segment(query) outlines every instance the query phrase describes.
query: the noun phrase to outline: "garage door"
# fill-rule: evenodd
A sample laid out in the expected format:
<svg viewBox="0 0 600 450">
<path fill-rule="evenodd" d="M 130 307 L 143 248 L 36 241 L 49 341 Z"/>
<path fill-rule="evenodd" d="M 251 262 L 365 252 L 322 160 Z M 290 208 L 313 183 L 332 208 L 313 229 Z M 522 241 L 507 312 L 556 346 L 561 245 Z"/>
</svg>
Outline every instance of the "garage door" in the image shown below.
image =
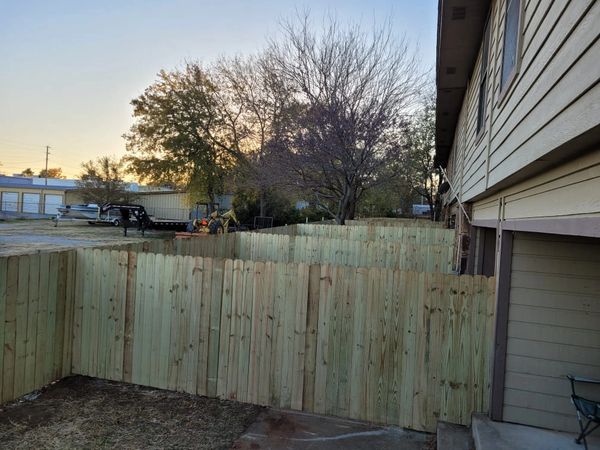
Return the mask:
<svg viewBox="0 0 600 450">
<path fill-rule="evenodd" d="M 18 211 L 18 192 L 2 192 L 1 196 L 2 204 L 1 202 L 2 210 L 3 211 L 15 212 Z"/>
<path fill-rule="evenodd" d="M 29 213 L 39 213 L 40 194 L 24 193 L 23 196 L 23 206 L 22 211 Z"/>
<path fill-rule="evenodd" d="M 58 214 L 58 208 L 62 203 L 62 195 L 45 195 L 45 199 L 44 212 L 46 214 Z"/>
<path fill-rule="evenodd" d="M 577 431 L 578 427 L 569 397 L 570 389 L 566 374 L 572 374 L 600 378 L 600 239 L 585 238 L 516 232 L 513 243 L 512 265 L 503 420 L 565 431 Z M 597 390 L 590 395 L 599 396 Z"/>
</svg>

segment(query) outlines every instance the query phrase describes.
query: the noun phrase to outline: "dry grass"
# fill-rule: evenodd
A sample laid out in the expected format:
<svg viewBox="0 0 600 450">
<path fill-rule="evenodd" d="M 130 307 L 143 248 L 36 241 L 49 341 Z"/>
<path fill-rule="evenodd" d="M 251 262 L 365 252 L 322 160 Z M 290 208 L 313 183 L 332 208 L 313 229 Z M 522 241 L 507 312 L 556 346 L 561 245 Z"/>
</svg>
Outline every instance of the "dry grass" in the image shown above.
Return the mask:
<svg viewBox="0 0 600 450">
<path fill-rule="evenodd" d="M 146 449 L 179 448 L 222 449 L 230 448 L 235 439 L 252 423 L 262 408 L 252 405 L 154 389 L 82 377 L 70 377 L 50 386 L 36 398 L 31 395 L 3 407 L 0 411 L 0 441 L 2 448 L 60 449 L 65 448 L 142 448 Z"/>
<path fill-rule="evenodd" d="M 148 230 L 144 237 L 134 228 L 128 229 L 128 236 L 124 238 L 122 228 L 104 225 L 90 225 L 85 222 L 62 222 L 56 228 L 51 220 L 14 220 L 6 222 L 0 221 L 0 256 L 6 256 L 25 253 L 30 253 L 34 251 L 61 250 L 82 247 L 131 243 L 154 238 L 166 238 L 174 236 L 174 232 Z"/>
</svg>

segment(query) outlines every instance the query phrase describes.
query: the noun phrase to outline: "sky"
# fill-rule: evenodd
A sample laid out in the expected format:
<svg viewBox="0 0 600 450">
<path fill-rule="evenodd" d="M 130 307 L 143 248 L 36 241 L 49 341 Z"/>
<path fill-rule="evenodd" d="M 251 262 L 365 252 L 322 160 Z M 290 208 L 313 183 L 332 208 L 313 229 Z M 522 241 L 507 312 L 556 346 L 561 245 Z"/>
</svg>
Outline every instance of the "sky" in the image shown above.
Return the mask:
<svg viewBox="0 0 600 450">
<path fill-rule="evenodd" d="M 180 67 L 187 59 L 209 64 L 221 56 L 253 54 L 264 48 L 269 38 L 277 39 L 280 20 L 291 17 L 298 11 L 308 10 L 317 22 L 327 15 L 334 15 L 343 23 L 360 23 L 366 30 L 389 19 L 394 33 L 399 39 L 404 35 L 418 48 L 424 68 L 433 68 L 435 61 L 437 0 L 215 0 L 0 0 L 0 173 L 12 175 L 30 167 L 37 171 L 44 168 L 46 145 L 50 146 L 49 167 L 61 167 L 67 176 L 73 177 L 80 173 L 80 163 L 104 155 L 121 156 L 125 154 L 123 135 L 133 123 L 130 101 L 154 81 L 159 70 Z"/>
</svg>

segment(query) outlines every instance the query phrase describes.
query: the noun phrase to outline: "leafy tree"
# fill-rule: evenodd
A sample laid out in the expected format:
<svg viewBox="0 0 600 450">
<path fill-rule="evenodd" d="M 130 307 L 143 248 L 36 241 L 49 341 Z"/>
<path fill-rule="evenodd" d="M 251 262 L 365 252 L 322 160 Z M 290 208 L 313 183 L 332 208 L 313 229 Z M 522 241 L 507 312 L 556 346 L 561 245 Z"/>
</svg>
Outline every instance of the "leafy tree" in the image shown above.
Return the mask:
<svg viewBox="0 0 600 450">
<path fill-rule="evenodd" d="M 61 168 L 49 168 L 48 170 L 44 169 L 41 170 L 38 175 L 41 178 L 49 178 L 62 179 L 66 178 L 63 174 Z"/>
<path fill-rule="evenodd" d="M 82 164 L 83 172 L 77 182 L 78 191 L 81 195 L 84 202 L 97 204 L 131 202 L 134 198 L 134 194 L 127 190 L 127 184 L 123 179 L 125 171 L 125 166 L 123 161 L 107 156 L 103 156 L 95 160 L 91 160 Z"/>
<path fill-rule="evenodd" d="M 168 184 L 185 188 L 195 199 L 204 195 L 210 204 L 214 203 L 215 197 L 223 193 L 230 180 L 231 172 L 241 153 L 236 135 L 239 112 L 222 108 L 224 100 L 207 72 L 198 63 L 187 63 L 183 69 L 170 72 L 161 71 L 156 81 L 141 95 L 132 101 L 135 123 L 124 137 L 130 155 L 126 158 L 130 169 L 139 179 L 159 184 Z"/>
<path fill-rule="evenodd" d="M 317 205 L 340 224 L 354 217 L 357 204 L 366 191 L 394 176 L 389 168 L 401 155 L 406 110 L 415 100 L 424 81 L 416 56 L 405 41 L 394 42 L 389 28 L 383 28 L 369 36 L 356 27 L 342 30 L 333 19 L 321 32 L 314 31 L 306 15 L 295 23 L 289 22 L 284 25 L 284 41 L 272 43 L 268 53 L 275 74 L 293 95 L 298 105 L 297 114 L 290 116 L 292 121 L 278 138 L 278 165 L 290 184 L 297 186 L 302 191 L 311 193 Z"/>
<path fill-rule="evenodd" d="M 21 175 L 24 176 L 29 177 L 33 177 L 34 175 L 34 173 L 32 169 L 31 168 L 27 168 L 21 172 Z"/>
</svg>

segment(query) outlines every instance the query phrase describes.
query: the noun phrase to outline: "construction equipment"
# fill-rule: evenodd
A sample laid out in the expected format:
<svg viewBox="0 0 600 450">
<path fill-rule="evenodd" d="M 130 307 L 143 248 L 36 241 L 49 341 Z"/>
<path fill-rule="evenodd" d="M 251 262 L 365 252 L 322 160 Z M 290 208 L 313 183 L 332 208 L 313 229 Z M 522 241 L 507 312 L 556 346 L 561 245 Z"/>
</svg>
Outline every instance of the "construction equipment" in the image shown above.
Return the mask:
<svg viewBox="0 0 600 450">
<path fill-rule="evenodd" d="M 227 233 L 230 231 L 235 231 L 239 226 L 239 222 L 233 209 L 221 214 L 217 210 L 211 213 L 207 218 L 197 219 L 193 221 L 193 232 L 208 234 L 220 234 Z"/>
</svg>

